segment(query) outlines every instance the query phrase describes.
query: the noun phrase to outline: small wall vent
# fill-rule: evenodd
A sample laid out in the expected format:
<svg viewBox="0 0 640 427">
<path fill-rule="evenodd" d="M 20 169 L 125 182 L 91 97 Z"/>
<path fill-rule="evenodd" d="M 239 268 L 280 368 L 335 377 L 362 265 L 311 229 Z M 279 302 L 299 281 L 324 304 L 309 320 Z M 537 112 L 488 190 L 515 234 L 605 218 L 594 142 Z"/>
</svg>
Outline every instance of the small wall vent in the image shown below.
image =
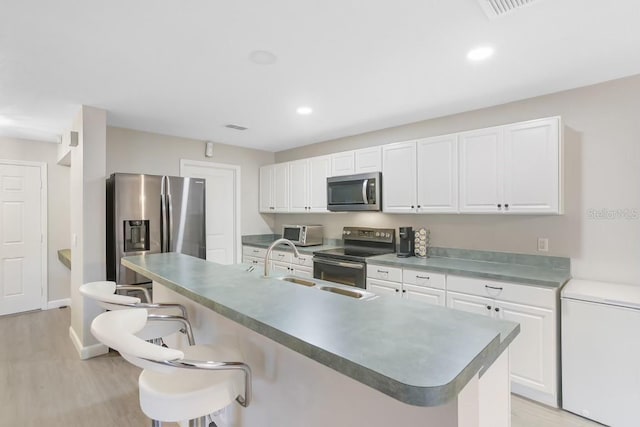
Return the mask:
<svg viewBox="0 0 640 427">
<path fill-rule="evenodd" d="M 228 124 L 224 126 L 227 128 L 228 128 L 241 131 L 247 130 L 248 128 L 241 126 L 233 124 Z"/>
<path fill-rule="evenodd" d="M 536 2 L 538 0 L 478 0 L 483 10 L 484 10 L 488 17 L 492 19 L 509 13 L 516 9 L 524 7 Z"/>
</svg>

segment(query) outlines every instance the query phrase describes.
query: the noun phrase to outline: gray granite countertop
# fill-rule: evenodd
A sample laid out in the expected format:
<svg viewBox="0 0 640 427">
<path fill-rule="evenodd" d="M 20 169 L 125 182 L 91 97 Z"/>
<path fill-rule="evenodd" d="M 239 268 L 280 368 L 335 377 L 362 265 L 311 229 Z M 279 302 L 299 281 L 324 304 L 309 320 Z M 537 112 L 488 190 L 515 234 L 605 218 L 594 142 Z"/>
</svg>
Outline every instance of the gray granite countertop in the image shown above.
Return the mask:
<svg viewBox="0 0 640 427">
<path fill-rule="evenodd" d="M 367 262 L 373 264 L 409 268 L 469 277 L 515 282 L 521 284 L 558 289 L 570 279 L 570 269 L 562 265 L 547 262 L 549 257 L 541 257 L 543 262 L 532 262 L 525 264 L 526 260 L 516 258 L 524 256 L 515 254 L 505 254 L 507 258 L 514 258 L 516 259 L 490 260 L 485 260 L 439 256 L 424 258 L 411 257 L 407 258 L 400 258 L 393 254 L 370 257 Z"/>
<path fill-rule="evenodd" d="M 242 244 L 248 246 L 263 248 L 268 248 L 273 242 L 282 236 L 275 234 L 266 234 L 264 235 L 250 235 L 242 237 Z M 298 251 L 301 253 L 310 255 L 317 251 L 342 247 L 342 241 L 337 239 L 324 239 L 323 244 L 321 245 L 307 246 L 297 246 Z M 289 246 L 281 245 L 275 249 L 284 251 L 293 252 Z"/>
<path fill-rule="evenodd" d="M 407 404 L 422 406 L 435 406 L 443 404 L 455 397 L 470 380 L 491 365 L 519 332 L 519 324 L 408 300 L 385 298 L 360 301 L 343 296 L 274 279 L 261 277 L 258 271 L 249 272 L 244 264 L 224 266 L 178 253 L 164 253 L 123 258 L 122 263 L 127 267 L 238 323 L 326 366 Z"/>
</svg>

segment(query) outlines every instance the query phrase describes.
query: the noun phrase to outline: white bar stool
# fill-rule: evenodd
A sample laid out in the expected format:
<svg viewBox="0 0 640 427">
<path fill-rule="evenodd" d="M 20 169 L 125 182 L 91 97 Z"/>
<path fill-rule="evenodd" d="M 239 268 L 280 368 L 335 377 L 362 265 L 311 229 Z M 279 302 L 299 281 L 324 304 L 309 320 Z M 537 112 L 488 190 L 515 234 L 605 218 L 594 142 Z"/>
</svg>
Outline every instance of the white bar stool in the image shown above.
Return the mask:
<svg viewBox="0 0 640 427">
<path fill-rule="evenodd" d="M 118 287 L 114 281 L 97 281 L 87 283 L 80 286 L 79 290 L 82 295 L 86 297 L 94 300 L 103 308 L 107 310 L 118 310 L 134 308 L 143 308 L 152 310 L 149 316 L 157 320 L 139 332 L 137 335 L 145 340 L 151 340 L 165 337 L 177 332 L 181 332 L 185 334 L 190 345 L 194 345 L 195 342 L 190 322 L 188 321 L 186 309 L 183 305 L 177 304 L 166 304 L 142 303 L 140 298 L 117 294 L 115 293 Z"/>
<path fill-rule="evenodd" d="M 140 405 L 143 412 L 153 420 L 153 426 L 160 426 L 162 422 L 177 422 L 189 420 L 189 426 L 205 426 L 207 416 L 226 407 L 235 401 L 245 407 L 249 405 L 251 398 L 251 369 L 243 361 L 240 351 L 233 346 L 223 345 L 214 346 L 204 345 L 190 346 L 183 350 L 162 347 L 143 340 L 135 335 L 149 323 L 156 319 L 149 317 L 146 309 L 126 309 L 102 313 L 95 318 L 91 326 L 92 333 L 102 343 L 117 350 L 127 361 L 144 369 L 139 378 Z"/>
</svg>

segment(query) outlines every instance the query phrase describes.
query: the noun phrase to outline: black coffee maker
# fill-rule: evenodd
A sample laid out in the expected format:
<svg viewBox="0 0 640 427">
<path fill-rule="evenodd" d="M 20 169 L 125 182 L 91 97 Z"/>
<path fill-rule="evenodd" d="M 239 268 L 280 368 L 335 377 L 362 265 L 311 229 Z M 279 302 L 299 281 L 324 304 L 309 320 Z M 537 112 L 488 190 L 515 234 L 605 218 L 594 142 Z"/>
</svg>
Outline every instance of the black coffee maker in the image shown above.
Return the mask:
<svg viewBox="0 0 640 427">
<path fill-rule="evenodd" d="M 410 257 L 414 255 L 414 233 L 412 227 L 399 227 L 399 249 L 397 253 L 397 257 Z"/>
</svg>

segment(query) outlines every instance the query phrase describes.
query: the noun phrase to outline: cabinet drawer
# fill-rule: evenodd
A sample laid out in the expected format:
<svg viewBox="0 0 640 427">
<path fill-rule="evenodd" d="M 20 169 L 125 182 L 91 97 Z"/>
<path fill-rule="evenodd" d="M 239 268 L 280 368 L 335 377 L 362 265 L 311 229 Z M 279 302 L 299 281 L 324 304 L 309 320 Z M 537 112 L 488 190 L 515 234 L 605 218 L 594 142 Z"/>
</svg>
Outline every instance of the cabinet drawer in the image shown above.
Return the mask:
<svg viewBox="0 0 640 427">
<path fill-rule="evenodd" d="M 379 265 L 371 264 L 367 264 L 367 277 L 395 282 L 402 283 L 402 269 L 400 268 Z"/>
<path fill-rule="evenodd" d="M 444 274 L 436 273 L 426 271 L 403 269 L 403 283 L 419 286 L 424 286 L 439 289 L 445 289 L 446 280 L 446 276 Z"/>
<path fill-rule="evenodd" d="M 256 257 L 245 255 L 243 255 L 243 262 L 248 264 L 259 265 L 264 265 L 264 260 L 265 259 Z"/>
<path fill-rule="evenodd" d="M 313 255 L 302 254 L 297 258 L 292 256 L 292 258 L 291 262 L 293 266 L 300 266 L 313 267 Z"/>
<path fill-rule="evenodd" d="M 447 278 L 447 290 L 507 301 L 547 308 L 555 309 L 557 304 L 556 301 L 557 297 L 556 290 L 514 283 L 491 280 L 469 278 L 449 275 Z"/>
<path fill-rule="evenodd" d="M 243 246 L 243 255 L 255 257 L 264 258 L 266 254 L 266 249 L 264 248 L 260 248 L 249 246 Z"/>
<path fill-rule="evenodd" d="M 272 251 L 270 259 L 277 262 L 286 263 L 291 263 L 293 256 L 293 254 L 289 252 L 281 251 Z"/>
</svg>

